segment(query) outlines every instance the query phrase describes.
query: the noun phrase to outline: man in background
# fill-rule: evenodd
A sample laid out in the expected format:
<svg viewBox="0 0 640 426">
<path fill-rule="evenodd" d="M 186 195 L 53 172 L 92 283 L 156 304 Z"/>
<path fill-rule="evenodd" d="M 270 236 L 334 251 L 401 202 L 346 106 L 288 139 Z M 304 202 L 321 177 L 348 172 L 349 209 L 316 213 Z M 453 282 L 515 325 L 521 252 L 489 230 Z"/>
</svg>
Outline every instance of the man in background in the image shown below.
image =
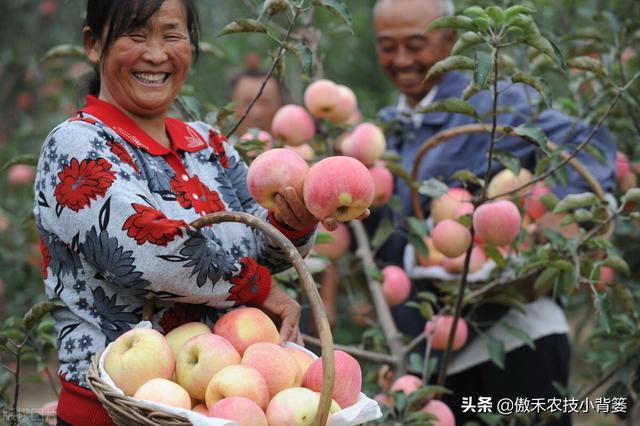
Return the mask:
<svg viewBox="0 0 640 426">
<path fill-rule="evenodd" d="M 270 133 L 271 124 L 273 117 L 279 108 L 283 105 L 284 101 L 282 86 L 276 79 L 272 77 L 267 82 L 261 95 L 252 107 L 247 116 L 240 125 L 236 133 L 239 136 L 244 134 L 249 128 L 256 128 L 266 131 Z M 234 102 L 234 116 L 235 120 L 239 120 L 242 116 L 258 92 L 267 76 L 267 72 L 261 70 L 256 68 L 247 68 L 233 76 L 231 83 L 231 101 Z"/>
</svg>

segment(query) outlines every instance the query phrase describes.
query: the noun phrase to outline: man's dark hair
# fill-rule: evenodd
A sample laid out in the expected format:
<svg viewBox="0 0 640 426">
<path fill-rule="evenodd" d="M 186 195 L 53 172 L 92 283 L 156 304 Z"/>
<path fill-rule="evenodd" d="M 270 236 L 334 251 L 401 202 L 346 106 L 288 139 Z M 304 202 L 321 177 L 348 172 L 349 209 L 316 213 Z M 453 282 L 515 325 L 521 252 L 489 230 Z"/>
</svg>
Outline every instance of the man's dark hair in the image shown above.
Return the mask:
<svg viewBox="0 0 640 426">
<path fill-rule="evenodd" d="M 256 68 L 246 68 L 234 74 L 231 79 L 229 84 L 230 92 L 230 98 L 233 93 L 236 87 L 243 78 L 258 78 L 263 80 L 267 77 L 268 73 L 267 71 Z M 282 101 L 284 102 L 286 95 L 284 86 L 280 80 L 272 75 L 269 79 L 275 83 L 276 83 L 278 92 Z"/>
<path fill-rule="evenodd" d="M 116 39 L 125 34 L 145 26 L 147 22 L 160 8 L 165 0 L 87 0 L 85 26 L 89 28 L 92 36 L 99 40 L 104 35 L 102 47 L 102 59 Z M 195 58 L 199 56 L 199 40 L 200 28 L 197 8 L 194 0 L 181 0 L 186 12 L 188 31 Z M 98 70 L 94 68 L 94 73 L 90 77 L 88 84 L 88 92 L 93 95 L 98 95 L 100 88 L 100 78 Z"/>
</svg>

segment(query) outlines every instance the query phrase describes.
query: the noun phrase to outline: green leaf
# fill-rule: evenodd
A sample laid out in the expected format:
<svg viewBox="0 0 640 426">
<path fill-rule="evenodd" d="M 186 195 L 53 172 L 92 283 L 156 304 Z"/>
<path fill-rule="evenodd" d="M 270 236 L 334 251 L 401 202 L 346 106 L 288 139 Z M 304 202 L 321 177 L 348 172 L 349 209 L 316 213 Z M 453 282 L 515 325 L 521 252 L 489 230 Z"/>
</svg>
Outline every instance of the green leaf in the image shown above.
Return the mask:
<svg viewBox="0 0 640 426">
<path fill-rule="evenodd" d="M 540 52 L 545 54 L 552 59 L 557 59 L 554 49 L 551 43 L 544 37 L 538 34 L 531 34 L 526 36 L 522 41 L 526 44 L 532 47 Z"/>
<path fill-rule="evenodd" d="M 577 284 L 577 280 L 575 274 L 575 270 L 574 272 L 573 267 L 571 271 L 565 271 L 561 272 L 558 283 L 559 285 L 559 290 L 566 296 L 570 296 L 576 288 Z"/>
<path fill-rule="evenodd" d="M 438 62 L 431 67 L 426 76 L 425 79 L 426 80 L 437 77 L 450 71 L 459 69 L 474 70 L 475 66 L 475 61 L 469 57 L 460 55 L 450 56 Z"/>
<path fill-rule="evenodd" d="M 499 268 L 504 268 L 506 265 L 506 261 L 501 252 L 492 244 L 485 244 L 484 248 L 487 256 L 494 261 Z"/>
<path fill-rule="evenodd" d="M 451 98 L 440 101 L 435 101 L 418 111 L 423 113 L 436 112 L 445 112 L 453 114 L 461 114 L 470 116 L 479 119 L 478 115 L 472 104 L 460 99 Z"/>
<path fill-rule="evenodd" d="M 427 302 L 418 303 L 416 302 L 410 301 L 405 303 L 407 304 L 405 305 L 418 309 L 422 317 L 428 320 L 432 318 L 434 314 L 433 311 L 432 304 L 431 304 Z"/>
<path fill-rule="evenodd" d="M 537 13 L 535 9 L 529 6 L 523 5 L 516 5 L 508 8 L 504 11 L 505 18 L 508 22 L 510 20 L 519 14 L 532 14 Z"/>
<path fill-rule="evenodd" d="M 474 82 L 481 87 L 484 87 L 487 81 L 487 79 L 494 66 L 493 61 L 493 56 L 485 52 L 478 52 L 475 57 L 475 62 L 476 64 L 474 72 Z"/>
<path fill-rule="evenodd" d="M 15 157 L 5 163 L 0 170 L 0 172 L 4 172 L 9 168 L 14 165 L 21 164 L 33 166 L 36 166 L 38 161 L 38 156 L 33 154 L 24 154 Z"/>
<path fill-rule="evenodd" d="M 421 300 L 429 301 L 433 304 L 437 304 L 437 297 L 433 292 L 429 291 L 421 291 L 416 294 L 417 298 Z"/>
<path fill-rule="evenodd" d="M 597 197 L 593 193 L 585 192 L 586 193 L 574 194 L 570 194 L 565 197 L 557 204 L 553 210 L 554 213 L 561 213 L 580 208 L 589 207 L 597 203 L 598 201 Z"/>
<path fill-rule="evenodd" d="M 321 6 L 326 8 L 332 13 L 341 19 L 347 25 L 351 28 L 353 23 L 352 14 L 350 10 L 342 0 L 313 0 L 312 3 L 315 6 Z"/>
<path fill-rule="evenodd" d="M 318 232 L 316 235 L 315 243 L 313 244 L 325 244 L 333 242 L 334 240 L 333 236 L 328 232 Z"/>
<path fill-rule="evenodd" d="M 560 200 L 559 199 L 555 194 L 551 193 L 543 195 L 544 196 L 540 197 L 540 201 L 544 204 L 547 209 L 552 210 L 556 207 Z"/>
<path fill-rule="evenodd" d="M 502 370 L 505 366 L 505 354 L 504 343 L 500 340 L 490 335 L 487 335 L 487 346 L 489 353 L 491 361 Z"/>
<path fill-rule="evenodd" d="M 425 221 L 418 219 L 414 217 L 408 217 L 407 222 L 409 227 L 409 231 L 416 234 L 421 237 L 428 237 L 428 227 Z"/>
<path fill-rule="evenodd" d="M 489 30 L 490 27 L 491 29 L 491 23 L 488 18 L 482 17 L 477 17 L 472 19 L 473 24 L 479 29 L 485 31 Z"/>
<path fill-rule="evenodd" d="M 413 246 L 416 251 L 416 253 L 422 256 L 427 257 L 428 255 L 428 249 L 423 239 L 423 238 L 412 232 L 408 235 L 409 243 Z"/>
<path fill-rule="evenodd" d="M 482 36 L 475 32 L 469 31 L 461 34 L 456 41 L 452 49 L 451 54 L 453 55 L 457 55 L 466 49 L 484 42 L 485 41 Z"/>
<path fill-rule="evenodd" d="M 425 32 L 429 32 L 440 29 L 447 28 L 452 28 L 462 30 L 471 30 L 475 29 L 471 19 L 465 16 L 446 16 L 435 19 L 429 26 Z"/>
<path fill-rule="evenodd" d="M 313 57 L 310 49 L 306 43 L 302 41 L 294 41 L 286 45 L 287 50 L 291 51 L 297 57 L 301 64 L 304 72 L 307 76 L 312 76 L 312 71 Z"/>
<path fill-rule="evenodd" d="M 438 397 L 445 394 L 451 394 L 452 392 L 444 386 L 431 385 L 427 385 L 416 390 L 410 393 L 407 399 L 407 402 L 410 410 L 417 410 L 421 408 L 426 404 L 428 400 Z"/>
<path fill-rule="evenodd" d="M 459 170 L 452 174 L 451 177 L 453 179 L 458 180 L 463 183 L 468 183 L 472 185 L 476 185 L 480 187 L 484 186 L 484 180 L 476 176 L 472 171 L 464 169 L 465 170 Z"/>
<path fill-rule="evenodd" d="M 511 77 L 511 81 L 514 83 L 521 83 L 526 84 L 532 87 L 541 95 L 547 106 L 551 107 L 551 101 L 552 93 L 549 85 L 541 78 L 534 77 L 533 75 L 522 72 L 518 72 Z"/>
<path fill-rule="evenodd" d="M 465 9 L 464 9 L 462 13 L 466 16 L 470 17 L 471 18 L 481 17 L 487 19 L 488 19 L 488 15 L 482 7 L 478 6 L 472 6 Z"/>
<path fill-rule="evenodd" d="M 506 168 L 512 171 L 515 176 L 519 175 L 521 168 L 520 162 L 519 158 L 510 152 L 502 150 L 494 150 L 493 154 L 495 159 Z"/>
<path fill-rule="evenodd" d="M 535 350 L 535 345 L 533 341 L 529 335 L 524 331 L 505 322 L 500 322 L 500 324 L 508 333 L 517 338 L 523 342 L 532 349 Z"/>
<path fill-rule="evenodd" d="M 433 199 L 439 198 L 441 196 L 447 193 L 449 188 L 446 184 L 434 178 L 424 181 L 420 186 L 418 192 L 421 194 L 426 195 Z"/>
<path fill-rule="evenodd" d="M 628 277 L 630 276 L 630 269 L 626 261 L 620 257 L 615 255 L 610 255 L 603 261 L 603 265 L 610 267 L 616 271 Z"/>
<path fill-rule="evenodd" d="M 577 57 L 571 58 L 566 61 L 566 67 L 571 68 L 578 69 L 592 72 L 597 75 L 604 76 L 608 74 L 601 61 L 587 56 L 581 56 Z"/>
<path fill-rule="evenodd" d="M 559 47 L 553 40 L 550 39 L 548 40 L 552 47 L 556 58 L 556 62 L 561 65 L 560 66 L 563 71 L 566 71 L 566 62 L 563 54 Z"/>
<path fill-rule="evenodd" d="M 476 413 L 477 417 L 481 419 L 487 426 L 499 426 L 503 425 L 504 416 L 503 418 L 503 416 L 499 414 L 489 413 Z"/>
<path fill-rule="evenodd" d="M 490 6 L 485 9 L 490 18 L 493 20 L 495 28 L 496 27 L 500 27 L 505 21 L 506 17 L 505 12 L 502 8 L 495 6 Z"/>
<path fill-rule="evenodd" d="M 416 371 L 422 371 L 423 367 L 423 356 L 417 353 L 413 352 L 412 352 L 409 357 L 409 366 Z"/>
<path fill-rule="evenodd" d="M 395 176 L 400 178 L 404 181 L 407 186 L 412 187 L 417 187 L 417 182 L 413 181 L 410 174 L 400 163 L 394 162 L 387 162 L 385 166 L 386 166 L 389 171 Z"/>
<path fill-rule="evenodd" d="M 608 162 L 608 161 L 602 149 L 592 144 L 587 144 L 584 148 L 586 152 L 597 160 L 601 164 L 606 166 Z"/>
<path fill-rule="evenodd" d="M 512 25 L 522 29 L 527 36 L 534 35 L 540 35 L 539 30 L 534 20 L 530 16 L 524 15 L 519 15 L 514 17 L 514 18 L 510 20 L 510 25 Z"/>
<path fill-rule="evenodd" d="M 462 94 L 462 99 L 466 101 L 478 93 L 483 89 L 473 81 L 470 81 L 466 88 L 464 90 Z"/>
<path fill-rule="evenodd" d="M 280 12 L 290 10 L 291 4 L 286 0 L 265 0 L 262 7 L 258 20 L 263 20 L 266 15 L 266 19 L 270 18 L 274 15 Z"/>
<path fill-rule="evenodd" d="M 553 267 L 549 267 L 544 270 L 536 279 L 534 283 L 534 291 L 539 294 L 545 294 L 552 289 L 559 274 L 560 270 Z"/>
<path fill-rule="evenodd" d="M 226 25 L 216 36 L 219 37 L 230 34 L 245 33 L 267 33 L 267 27 L 263 23 L 256 20 L 250 19 L 239 19 L 241 20 L 234 21 Z"/>
<path fill-rule="evenodd" d="M 536 143 L 545 154 L 545 155 L 550 156 L 550 153 L 547 142 L 547 138 L 543 130 L 538 127 L 528 123 L 525 123 L 513 129 L 514 133 L 528 140 Z"/>
<path fill-rule="evenodd" d="M 371 246 L 374 251 L 378 248 L 383 245 L 386 240 L 390 237 L 394 230 L 394 227 L 390 219 L 385 218 L 381 221 L 374 234 L 371 240 Z"/>
<path fill-rule="evenodd" d="M 364 268 L 366 276 L 377 282 L 382 284 L 383 278 L 381 271 L 377 267 L 373 266 L 368 266 Z"/>
</svg>

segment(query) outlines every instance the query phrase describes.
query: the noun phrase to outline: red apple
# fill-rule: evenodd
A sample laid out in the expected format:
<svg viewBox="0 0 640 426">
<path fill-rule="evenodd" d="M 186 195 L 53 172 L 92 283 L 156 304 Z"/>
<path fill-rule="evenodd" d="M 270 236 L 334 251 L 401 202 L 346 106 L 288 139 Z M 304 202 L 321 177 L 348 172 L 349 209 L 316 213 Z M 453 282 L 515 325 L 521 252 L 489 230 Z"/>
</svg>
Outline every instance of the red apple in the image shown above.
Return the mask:
<svg viewBox="0 0 640 426">
<path fill-rule="evenodd" d="M 454 218 L 455 219 L 457 219 L 463 216 L 468 215 L 472 215 L 474 210 L 474 205 L 470 202 L 463 202 L 459 204 L 458 204 L 454 210 L 453 212 Z"/>
<path fill-rule="evenodd" d="M 178 384 L 163 378 L 155 378 L 146 382 L 137 390 L 133 396 L 134 399 L 146 400 L 163 404 L 187 410 L 191 410 L 191 400 L 187 391 Z"/>
<path fill-rule="evenodd" d="M 404 375 L 395 380 L 391 386 L 390 391 L 393 392 L 402 391 L 406 395 L 410 394 L 423 386 L 423 381 L 419 378 L 413 375 Z"/>
<path fill-rule="evenodd" d="M 340 149 L 343 154 L 357 159 L 367 166 L 372 166 L 384 153 L 386 149 L 386 140 L 383 132 L 379 127 L 371 123 L 361 123 L 341 142 Z"/>
<path fill-rule="evenodd" d="M 471 234 L 468 228 L 456 221 L 451 219 L 444 219 L 436 224 L 431 233 L 433 244 L 438 251 L 450 258 L 455 258 L 466 252 L 471 242 Z"/>
<path fill-rule="evenodd" d="M 110 346 L 104 360 L 104 369 L 118 387 L 128 396 L 132 396 L 142 384 L 152 379 L 157 378 L 171 379 L 174 373 L 175 365 L 175 358 L 171 348 L 163 335 L 154 329 L 136 328 L 128 331 L 119 336 Z"/>
<path fill-rule="evenodd" d="M 466 190 L 462 188 L 450 188 L 447 193 L 435 199 L 431 203 L 431 217 L 435 224 L 445 219 L 455 219 L 454 212 L 459 204 L 465 202 L 470 202 L 472 199 L 472 195 Z"/>
<path fill-rule="evenodd" d="M 333 239 L 332 242 L 315 244 L 314 247 L 315 251 L 320 254 L 328 257 L 333 260 L 338 260 L 347 252 L 351 244 L 351 236 L 347 224 L 339 223 L 337 228 L 333 231 L 327 231 L 322 224 L 318 224 L 318 232 L 325 232 L 330 234 Z"/>
<path fill-rule="evenodd" d="M 40 13 L 44 16 L 51 16 L 56 11 L 57 7 L 55 0 L 43 0 L 40 4 L 39 9 Z"/>
<path fill-rule="evenodd" d="M 432 348 L 438 350 L 446 350 L 448 340 L 452 330 L 454 317 L 451 315 L 437 315 L 425 323 L 425 334 L 432 334 Z M 453 343 L 452 350 L 457 351 L 463 346 L 467 339 L 468 333 L 468 328 L 466 322 L 463 318 L 459 318 L 457 323 L 456 332 Z"/>
<path fill-rule="evenodd" d="M 315 153 L 312 147 L 307 143 L 295 146 L 285 145 L 284 148 L 286 149 L 290 149 L 296 152 L 302 158 L 306 161 L 312 161 L 315 157 Z"/>
<path fill-rule="evenodd" d="M 360 395 L 362 384 L 362 373 L 361 368 L 357 360 L 347 353 L 339 350 L 334 350 L 335 364 L 335 383 L 332 398 L 344 409 L 356 403 Z M 310 365 L 303 379 L 302 386 L 317 392 L 321 392 L 323 375 L 322 356 Z"/>
<path fill-rule="evenodd" d="M 544 204 L 540 199 L 542 197 L 547 194 L 551 193 L 551 189 L 542 180 L 534 184 L 529 193 L 524 199 L 524 209 L 526 214 L 530 219 L 535 220 L 539 219 L 544 213 L 546 208 Z"/>
<path fill-rule="evenodd" d="M 500 200 L 481 205 L 475 211 L 473 217 L 473 225 L 476 232 L 482 241 L 493 244 L 497 246 L 510 245 L 517 237 L 521 228 L 521 217 L 518 209 L 513 202 L 506 200 Z"/>
<path fill-rule="evenodd" d="M 211 333 L 210 327 L 203 323 L 197 322 L 190 322 L 181 325 L 172 330 L 164 336 L 171 347 L 173 352 L 177 360 L 177 354 L 184 343 L 191 338 L 201 334 Z"/>
<path fill-rule="evenodd" d="M 500 195 L 516 189 L 532 180 L 533 176 L 529 170 L 521 168 L 518 176 L 515 176 L 513 172 L 508 169 L 504 169 L 496 174 L 490 181 L 487 190 L 487 194 L 489 198 L 499 197 Z M 520 193 L 509 195 L 504 197 L 505 199 L 509 199 L 523 195 L 521 192 Z"/>
<path fill-rule="evenodd" d="M 327 119 L 335 114 L 340 98 L 340 93 L 337 85 L 332 81 L 325 79 L 321 79 L 311 83 L 306 89 L 304 95 L 304 104 L 308 111 L 314 116 L 321 119 Z"/>
<path fill-rule="evenodd" d="M 442 265 L 446 257 L 446 256 L 436 249 L 431 238 L 425 236 L 423 239 L 428 251 L 428 255 L 426 258 L 419 253 L 417 254 L 418 264 L 425 267 L 436 266 Z"/>
<path fill-rule="evenodd" d="M 469 267 L 469 274 L 478 271 L 484 264 L 488 260 L 484 251 L 481 247 L 473 247 Z M 464 264 L 466 253 L 464 253 L 459 256 L 454 258 L 445 258 L 445 259 L 442 265 L 448 273 L 459 274 L 463 272 Z"/>
<path fill-rule="evenodd" d="M 254 159 L 249 168 L 247 174 L 247 186 L 250 193 L 258 203 L 269 210 L 276 209 L 275 195 L 281 191 L 286 187 L 291 186 L 295 189 L 298 194 L 302 195 L 305 177 L 309 170 L 308 164 L 294 151 L 281 148 L 276 148 L 264 152 Z"/>
<path fill-rule="evenodd" d="M 375 191 L 374 199 L 371 206 L 373 208 L 380 207 L 388 203 L 393 193 L 394 185 L 394 179 L 392 174 L 385 166 L 374 166 L 369 168 L 369 171 L 373 179 Z"/>
<path fill-rule="evenodd" d="M 411 289 L 411 282 L 405 271 L 401 268 L 390 264 L 382 269 L 383 282 L 382 283 L 382 291 L 389 306 L 396 306 L 406 301 L 409 296 Z"/>
<path fill-rule="evenodd" d="M 287 350 L 279 345 L 267 342 L 259 342 L 248 347 L 243 354 L 241 364 L 254 368 L 260 372 L 266 380 L 269 390 L 270 398 L 282 390 L 296 385 L 296 381 L 301 376 L 299 364 Z"/>
<path fill-rule="evenodd" d="M 347 156 L 334 156 L 323 159 L 311 167 L 305 179 L 303 191 L 305 204 L 311 213 L 320 220 L 333 216 L 339 221 L 347 221 L 358 217 L 364 213 L 372 203 L 375 192 L 373 180 L 367 168 L 359 161 Z"/>
<path fill-rule="evenodd" d="M 606 266 L 600 266 L 598 273 L 598 280 L 595 286 L 598 291 L 605 291 L 607 287 L 615 281 L 615 270 L 610 267 Z"/>
<path fill-rule="evenodd" d="M 244 397 L 249 399 L 256 403 L 262 410 L 266 409 L 269 399 L 269 390 L 266 380 L 259 371 L 251 367 L 244 365 L 239 364 L 228 366 L 222 369 L 215 374 L 209 383 L 206 389 L 205 398 L 206 405 L 211 409 L 215 403 L 225 398 L 232 397 Z"/>
<path fill-rule="evenodd" d="M 347 124 L 358 111 L 357 99 L 355 94 L 349 87 L 342 85 L 338 85 L 338 93 L 339 95 L 337 104 L 334 113 L 327 117 L 328 120 L 338 124 Z"/>
<path fill-rule="evenodd" d="M 304 387 L 297 387 L 284 390 L 277 394 L 270 402 L 266 410 L 266 414 L 269 425 L 286 426 L 314 426 L 317 410 L 320 400 L 320 394 Z M 332 414 L 340 410 L 340 406 L 333 400 L 330 407 L 329 413 Z"/>
<path fill-rule="evenodd" d="M 261 407 L 250 399 L 242 397 L 229 397 L 221 400 L 214 404 L 208 411 L 208 416 L 211 417 L 226 419 L 237 422 L 241 426 L 268 426 L 267 418 Z"/>
<path fill-rule="evenodd" d="M 22 164 L 15 164 L 9 168 L 7 175 L 7 180 L 9 184 L 14 186 L 24 184 L 29 184 L 33 183 L 35 176 L 35 172 L 33 167 L 28 165 Z"/>
<path fill-rule="evenodd" d="M 433 415 L 438 419 L 430 421 L 432 426 L 455 426 L 456 424 L 454 415 L 450 408 L 446 404 L 441 401 L 437 400 L 432 400 L 424 406 L 421 410 L 422 411 Z"/>
<path fill-rule="evenodd" d="M 206 333 L 195 336 L 186 341 L 178 351 L 175 376 L 177 382 L 186 389 L 191 397 L 200 400 L 204 400 L 206 388 L 212 377 L 219 371 L 227 366 L 240 363 L 241 358 L 237 350 L 223 337 L 210 333 Z"/>
<path fill-rule="evenodd" d="M 209 411 L 205 403 L 200 403 L 196 405 L 190 410 L 192 411 L 207 417 L 209 417 Z"/>
<path fill-rule="evenodd" d="M 313 119 L 303 107 L 291 103 L 280 108 L 276 113 L 272 121 L 271 128 L 272 134 L 281 142 L 285 145 L 292 145 L 292 146 L 304 144 L 312 139 L 316 131 Z"/>
<path fill-rule="evenodd" d="M 240 355 L 243 355 L 245 350 L 254 343 L 263 342 L 280 343 L 280 335 L 273 321 L 263 312 L 257 308 L 249 307 L 233 309 L 218 319 L 214 326 L 214 333 L 226 338 L 236 349 Z"/>
<path fill-rule="evenodd" d="M 296 377 L 295 384 L 296 387 L 301 385 L 303 378 L 310 365 L 316 360 L 308 353 L 294 347 L 286 347 L 285 349 L 296 361 L 298 363 L 300 376 Z"/>
</svg>

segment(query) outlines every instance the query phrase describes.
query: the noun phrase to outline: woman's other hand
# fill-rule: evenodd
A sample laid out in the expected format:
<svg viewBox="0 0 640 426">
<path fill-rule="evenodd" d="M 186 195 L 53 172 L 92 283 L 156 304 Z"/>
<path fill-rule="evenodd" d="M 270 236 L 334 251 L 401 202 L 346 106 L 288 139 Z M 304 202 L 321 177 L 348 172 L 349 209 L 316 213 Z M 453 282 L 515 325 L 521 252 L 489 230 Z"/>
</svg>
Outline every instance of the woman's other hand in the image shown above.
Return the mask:
<svg viewBox="0 0 640 426">
<path fill-rule="evenodd" d="M 262 309 L 269 314 L 278 317 L 281 321 L 280 330 L 281 342 L 291 341 L 300 345 L 304 345 L 299 327 L 299 323 L 301 316 L 301 307 L 295 300 L 288 296 L 284 290 L 272 279 L 271 288 L 268 296 L 262 304 Z"/>
</svg>

